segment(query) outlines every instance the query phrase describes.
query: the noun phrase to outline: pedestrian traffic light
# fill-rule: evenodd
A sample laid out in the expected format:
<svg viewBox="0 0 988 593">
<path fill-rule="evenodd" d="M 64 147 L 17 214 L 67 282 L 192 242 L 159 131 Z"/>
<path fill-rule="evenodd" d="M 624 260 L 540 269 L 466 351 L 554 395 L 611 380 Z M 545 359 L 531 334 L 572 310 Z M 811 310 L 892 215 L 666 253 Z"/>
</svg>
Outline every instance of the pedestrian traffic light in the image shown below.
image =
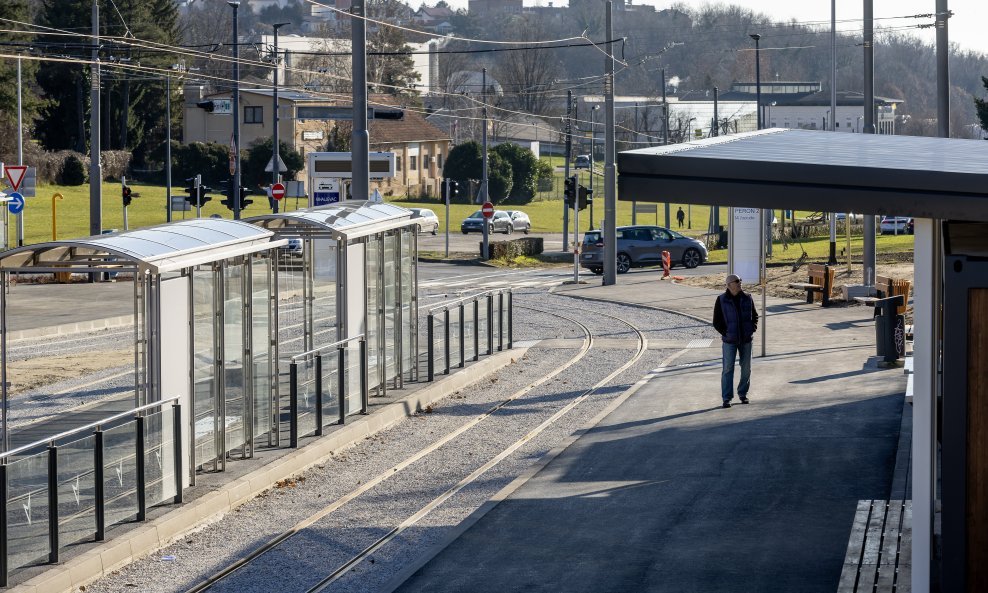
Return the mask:
<svg viewBox="0 0 988 593">
<path fill-rule="evenodd" d="M 567 207 L 572 207 L 576 199 L 576 190 L 577 180 L 576 176 L 572 176 L 564 180 L 564 199 Z"/>
<path fill-rule="evenodd" d="M 130 205 L 132 200 L 132 191 L 130 187 L 125 184 L 122 184 L 122 192 L 123 206 L 126 207 Z"/>
<path fill-rule="evenodd" d="M 226 208 L 232 211 L 236 208 L 232 197 L 232 186 L 231 182 L 227 182 L 223 184 L 226 188 L 222 192 L 225 197 L 221 202 Z"/>
<path fill-rule="evenodd" d="M 586 208 L 589 202 L 592 202 L 592 196 L 593 190 L 591 190 L 582 185 L 578 186 L 578 197 L 577 202 L 579 211 Z"/>
<path fill-rule="evenodd" d="M 245 198 L 251 193 L 246 187 L 240 187 L 240 210 L 244 210 L 245 208 L 254 202 Z"/>
</svg>

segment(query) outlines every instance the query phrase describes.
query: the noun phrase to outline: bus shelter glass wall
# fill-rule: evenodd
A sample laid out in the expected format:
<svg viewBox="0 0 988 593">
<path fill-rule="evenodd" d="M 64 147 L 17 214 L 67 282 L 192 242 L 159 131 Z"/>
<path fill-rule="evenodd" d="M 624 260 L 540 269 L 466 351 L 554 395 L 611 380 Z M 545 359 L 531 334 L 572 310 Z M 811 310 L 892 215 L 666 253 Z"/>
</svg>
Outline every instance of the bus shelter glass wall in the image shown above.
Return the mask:
<svg viewBox="0 0 988 593">
<path fill-rule="evenodd" d="M 276 443 L 274 437 L 276 423 L 274 412 L 276 399 L 273 334 L 274 330 L 273 324 L 275 303 L 272 291 L 274 271 L 269 253 L 256 254 L 250 258 L 250 304 L 252 332 L 251 347 L 253 395 L 254 404 L 253 423 L 254 438 L 270 446 Z"/>
<path fill-rule="evenodd" d="M 397 257 L 398 251 L 398 233 L 390 231 L 383 237 L 383 249 L 384 253 L 383 268 L 383 305 L 384 377 L 384 381 L 393 387 L 397 387 L 396 382 L 392 383 L 397 377 L 398 362 L 396 358 L 398 351 L 397 335 L 400 312 Z"/>
<path fill-rule="evenodd" d="M 337 302 L 339 248 L 335 240 L 327 239 L 313 239 L 312 244 L 312 262 L 313 284 L 312 307 L 312 323 L 313 349 L 323 347 L 340 339 L 338 335 Z"/>
<path fill-rule="evenodd" d="M 225 450 L 229 451 L 245 445 L 249 411 L 247 384 L 245 380 L 244 350 L 245 334 L 249 332 L 249 325 L 244 325 L 244 264 L 239 259 L 223 263 L 223 353 L 222 362 L 224 375 L 222 401 L 223 425 L 225 425 Z"/>
<path fill-rule="evenodd" d="M 382 284 L 381 280 L 382 270 L 381 262 L 382 254 L 382 235 L 375 235 L 367 238 L 366 251 L 366 343 L 368 363 L 368 390 L 378 390 L 382 382 L 381 374 L 382 370 L 381 362 L 383 355 L 380 331 L 381 321 L 381 294 Z"/>
<path fill-rule="evenodd" d="M 401 335 L 401 355 L 403 375 L 403 380 L 411 381 L 416 379 L 415 366 L 415 343 L 414 336 L 417 329 L 416 318 L 415 296 L 414 292 L 415 286 L 416 236 L 414 232 L 415 227 L 404 227 L 400 233 L 400 269 Z"/>
<path fill-rule="evenodd" d="M 219 416 L 214 391 L 214 385 L 216 381 L 216 338 L 218 334 L 216 326 L 217 321 L 215 288 L 217 283 L 217 275 L 212 265 L 202 265 L 193 269 L 191 289 L 192 293 L 192 330 L 193 398 L 194 410 L 192 432 L 194 439 L 195 466 L 200 466 L 215 460 L 219 449 L 217 441 Z"/>
</svg>

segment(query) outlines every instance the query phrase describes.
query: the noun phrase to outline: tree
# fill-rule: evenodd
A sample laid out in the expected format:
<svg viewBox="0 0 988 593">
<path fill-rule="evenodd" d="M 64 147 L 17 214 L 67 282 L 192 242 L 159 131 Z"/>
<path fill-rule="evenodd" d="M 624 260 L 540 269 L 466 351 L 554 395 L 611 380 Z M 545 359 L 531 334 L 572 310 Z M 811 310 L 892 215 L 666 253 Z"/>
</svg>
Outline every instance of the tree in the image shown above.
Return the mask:
<svg viewBox="0 0 988 593">
<path fill-rule="evenodd" d="M 37 137 L 47 150 L 72 149 L 84 154 L 87 148 L 87 120 L 89 104 L 89 66 L 64 62 L 45 61 L 39 65 L 37 80 L 46 102 L 40 111 L 36 126 Z M 42 25 L 58 29 L 83 30 L 91 24 L 91 0 L 44 0 L 38 20 Z M 39 36 L 39 42 L 59 43 L 63 39 L 55 36 Z"/>
<path fill-rule="evenodd" d="M 0 134 L 0 161 L 16 162 L 17 152 L 17 134 L 12 132 L 16 130 L 17 118 L 17 61 L 10 59 L 0 60 L 0 129 L 8 130 L 12 133 Z M 22 94 L 22 108 L 25 142 L 31 138 L 32 124 L 41 105 L 31 82 L 36 76 L 37 62 L 33 60 L 21 60 Z M 6 18 L 24 22 L 33 22 L 30 5 L 27 0 L 8 0 L 4 5 Z M 0 33 L 0 43 L 31 43 L 31 36 L 18 33 Z M 21 29 L 25 27 L 5 22 L 3 29 Z"/>
<path fill-rule="evenodd" d="M 352 128 L 352 122 L 346 121 L 335 123 L 329 131 L 326 146 L 326 151 L 333 152 L 351 152 Z"/>
<path fill-rule="evenodd" d="M 982 129 L 988 131 L 988 100 L 983 100 L 975 97 L 974 101 L 976 110 Z M 982 83 L 986 90 L 988 90 L 988 77 L 981 76 Z"/>
<path fill-rule="evenodd" d="M 492 152 L 503 158 L 508 164 L 512 172 L 512 183 L 508 197 L 521 202 L 528 202 L 533 199 L 537 190 L 538 167 L 539 162 L 531 150 L 511 143 L 504 143 L 494 147 Z"/>
<path fill-rule="evenodd" d="M 482 151 L 480 144 L 474 141 L 470 141 L 456 146 L 449 153 L 444 168 L 444 172 L 447 177 L 462 183 L 466 185 L 469 181 L 478 181 L 482 179 L 483 172 Z M 490 195 L 489 199 L 493 203 L 498 203 L 510 194 L 512 183 L 512 173 L 511 164 L 505 159 L 495 152 L 489 150 L 488 163 L 488 183 Z M 467 201 L 470 197 L 461 194 L 462 200 Z"/>
<path fill-rule="evenodd" d="M 247 187 L 255 187 L 266 186 L 270 181 L 272 176 L 270 172 L 266 172 L 265 167 L 271 162 L 273 151 L 273 141 L 270 137 L 252 143 L 242 164 L 242 186 Z M 304 159 L 300 154 L 284 142 L 279 141 L 279 154 L 287 169 L 283 174 L 285 178 L 294 178 L 298 172 L 304 168 Z"/>
<path fill-rule="evenodd" d="M 528 51 L 505 52 L 500 55 L 494 70 L 495 77 L 503 86 L 511 91 L 506 97 L 506 107 L 534 114 L 546 114 L 554 99 L 553 86 L 555 78 L 560 69 L 560 63 L 555 54 L 559 50 L 543 49 L 532 49 Z M 547 30 L 534 20 L 520 20 L 517 25 L 515 35 L 521 40 L 540 40 L 548 37 Z"/>
<path fill-rule="evenodd" d="M 377 91 L 392 94 L 399 94 L 419 81 L 420 76 L 414 69 L 414 63 L 410 53 L 400 53 L 410 51 L 404 31 L 390 26 L 379 25 L 370 30 L 367 39 L 367 77 L 372 89 L 375 85 L 381 86 Z M 368 17 L 387 22 L 399 24 L 410 20 L 410 7 L 399 0 L 369 0 L 366 5 Z M 391 55 L 371 55 L 376 52 L 387 53 Z"/>
</svg>

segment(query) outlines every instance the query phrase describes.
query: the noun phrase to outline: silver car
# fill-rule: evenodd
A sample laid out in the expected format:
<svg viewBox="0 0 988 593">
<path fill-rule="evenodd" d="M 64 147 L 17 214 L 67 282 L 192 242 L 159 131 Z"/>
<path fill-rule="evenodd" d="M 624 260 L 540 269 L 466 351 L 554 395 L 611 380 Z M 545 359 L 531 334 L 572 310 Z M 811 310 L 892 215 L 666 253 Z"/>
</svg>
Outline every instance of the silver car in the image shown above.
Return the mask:
<svg viewBox="0 0 988 593">
<path fill-rule="evenodd" d="M 527 235 L 530 231 L 532 225 L 529 216 L 523 211 L 507 210 L 506 212 L 512 221 L 513 230 L 523 232 Z"/>
<path fill-rule="evenodd" d="M 437 216 L 432 210 L 424 208 L 410 208 L 412 214 L 411 218 L 417 222 L 419 227 L 419 233 L 423 233 L 427 232 L 436 235 L 439 227 L 439 221 Z"/>
<path fill-rule="evenodd" d="M 670 252 L 672 266 L 681 265 L 687 268 L 694 268 L 708 260 L 708 251 L 702 242 L 662 227 L 650 226 L 619 227 L 616 231 L 617 245 L 616 261 L 618 273 L 625 273 L 633 267 L 661 265 L 662 250 Z M 602 230 L 585 232 L 580 259 L 581 265 L 596 274 L 603 274 L 603 241 Z"/>
</svg>

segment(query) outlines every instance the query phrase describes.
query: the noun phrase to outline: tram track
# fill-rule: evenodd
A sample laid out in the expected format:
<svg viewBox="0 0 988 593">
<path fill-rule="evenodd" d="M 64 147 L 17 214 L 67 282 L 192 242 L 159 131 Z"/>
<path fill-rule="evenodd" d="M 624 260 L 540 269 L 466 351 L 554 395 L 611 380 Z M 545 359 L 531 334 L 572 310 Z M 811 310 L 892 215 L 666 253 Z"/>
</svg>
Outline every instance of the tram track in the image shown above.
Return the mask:
<svg viewBox="0 0 988 593">
<path fill-rule="evenodd" d="M 398 463 L 379 473 L 353 490 L 272 538 L 248 554 L 211 575 L 188 590 L 189 593 L 211 590 L 231 576 L 311 527 L 321 520 L 417 462 L 436 452 L 510 404 L 520 401 L 526 394 L 554 379 L 584 359 L 595 346 L 595 333 L 588 325 L 573 317 L 556 312 L 525 305 L 515 306 L 565 320 L 579 327 L 584 337 L 577 353 L 560 366 L 538 380 L 527 384 L 485 411 L 474 416 L 454 430 Z M 316 584 L 305 590 L 309 593 L 323 591 L 355 566 L 363 562 L 465 488 L 474 483 L 502 461 L 553 425 L 561 418 L 634 365 L 648 350 L 648 340 L 640 328 L 615 316 L 595 311 L 595 315 L 608 317 L 627 326 L 637 337 L 637 348 L 634 354 L 616 369 L 589 387 L 569 397 L 569 401 L 549 417 L 502 449 L 494 456 L 423 505 L 405 519 L 346 560 Z"/>
</svg>

